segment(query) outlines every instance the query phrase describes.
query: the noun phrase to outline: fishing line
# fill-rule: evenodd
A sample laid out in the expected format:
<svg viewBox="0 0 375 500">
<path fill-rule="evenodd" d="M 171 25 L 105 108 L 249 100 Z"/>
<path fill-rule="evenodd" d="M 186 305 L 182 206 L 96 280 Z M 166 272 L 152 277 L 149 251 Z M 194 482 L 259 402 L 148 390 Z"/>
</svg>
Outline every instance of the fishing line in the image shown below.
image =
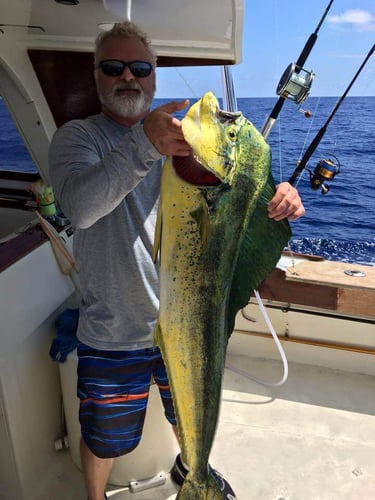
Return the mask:
<svg viewBox="0 0 375 500">
<path fill-rule="evenodd" d="M 281 132 L 281 116 L 278 122 L 278 134 L 279 138 L 278 143 L 279 165 L 279 181 L 280 183 L 283 182 L 283 174 L 282 159 L 283 151 L 282 153 L 281 137 L 282 133 Z"/>
<path fill-rule="evenodd" d="M 291 247 L 290 242 L 289 240 L 287 244 L 287 245 L 291 261 L 291 266 L 292 270 L 291 273 L 295 275 L 297 275 L 298 274 L 295 269 L 295 259 L 294 254 Z"/>
<path fill-rule="evenodd" d="M 368 75 L 367 81 L 363 88 L 363 95 L 365 95 L 365 91 L 367 91 L 371 84 L 373 84 L 375 79 L 374 78 L 373 76 L 371 79 L 371 75 Z M 374 95 L 369 93 L 368 95 Z"/>
<path fill-rule="evenodd" d="M 183 75 L 179 69 L 180 68 L 175 67 L 175 69 L 177 73 L 183 81 L 187 87 L 191 92 L 193 96 L 195 99 L 199 99 L 199 97 L 193 88 L 186 79 Z"/>
<path fill-rule="evenodd" d="M 298 165 L 302 158 L 305 150 L 308 139 L 312 129 L 317 112 L 320 102 L 321 97 L 318 97 L 317 102 L 315 106 L 314 112 L 312 114 L 312 120 L 310 121 L 310 125 L 306 134 L 304 142 L 302 146 L 301 151 L 297 165 Z M 298 186 L 303 176 L 304 172 L 304 170 L 299 176 L 295 184 L 295 187 L 299 187 Z"/>
<path fill-rule="evenodd" d="M 310 120 L 310 125 L 306 134 L 305 140 L 302 146 L 300 155 L 300 159 L 301 159 L 304 151 L 312 128 L 315 120 L 316 113 L 320 103 L 320 97 L 318 97 L 317 100 L 314 111 L 314 113 L 312 113 L 312 120 Z"/>
<path fill-rule="evenodd" d="M 254 381 L 262 385 L 274 387 L 284 384 L 288 377 L 288 362 L 284 351 L 280 341 L 275 331 L 264 306 L 258 291 L 254 289 L 254 294 L 269 330 L 270 331 L 275 342 L 279 352 L 282 360 L 284 373 L 282 378 L 277 382 L 270 382 L 259 379 L 250 375 L 246 372 L 242 370 L 235 367 L 228 363 L 226 363 L 226 368 L 246 378 Z"/>
<path fill-rule="evenodd" d="M 349 84 L 344 92 L 337 102 L 324 124 L 318 132 L 308 147 L 304 154 L 303 158 L 298 162 L 297 166 L 292 175 L 288 181 L 293 186 L 295 182 L 304 169 L 306 168 L 310 158 L 321 141 L 328 127 L 328 126 L 346 97 L 351 88 L 363 69 L 366 64 L 375 51 L 375 43 L 369 51 L 367 55 Z M 336 171 L 334 175 L 337 173 Z"/>
</svg>

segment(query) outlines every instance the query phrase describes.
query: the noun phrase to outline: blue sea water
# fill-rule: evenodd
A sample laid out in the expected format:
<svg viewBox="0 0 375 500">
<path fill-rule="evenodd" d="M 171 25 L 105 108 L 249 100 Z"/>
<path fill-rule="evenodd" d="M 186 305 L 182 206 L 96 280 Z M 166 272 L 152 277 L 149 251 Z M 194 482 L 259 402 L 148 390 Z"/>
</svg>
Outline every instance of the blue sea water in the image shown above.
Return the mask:
<svg viewBox="0 0 375 500">
<path fill-rule="evenodd" d="M 327 158 L 336 159 L 340 162 L 340 172 L 330 184 L 330 192 L 325 195 L 311 189 L 308 172 L 304 172 L 297 185 L 306 209 L 306 215 L 297 221 L 291 223 L 293 236 L 290 244 L 294 251 L 320 255 L 327 259 L 375 265 L 375 97 L 353 97 L 349 96 L 344 101 L 328 125 L 322 141 L 310 160 L 308 167 L 313 170 L 319 160 Z M 300 111 L 292 101 L 286 101 L 275 125 L 268 139 L 272 150 L 274 178 L 277 183 L 288 179 L 294 171 L 297 162 L 330 115 L 339 99 L 332 97 L 310 97 Z M 0 169 L 31 171 L 35 168 L 5 108 L 4 104 L 0 99 Z M 260 130 L 277 100 L 271 98 L 238 98 L 238 108 Z M 154 105 L 159 105 L 169 101 L 165 99 L 156 99 Z M 306 118 L 303 111 L 309 110 L 312 114 L 311 118 Z"/>
<path fill-rule="evenodd" d="M 313 171 L 319 160 L 326 158 L 337 159 L 340 165 L 340 172 L 330 184 L 330 191 L 325 195 L 311 189 L 309 175 L 306 170 L 297 185 L 306 209 L 306 215 L 292 224 L 292 249 L 299 251 L 321 255 L 328 259 L 375 264 L 375 97 L 347 97 L 331 120 L 319 145 L 309 162 L 308 167 Z M 280 118 L 274 127 L 269 137 L 273 155 L 273 171 L 276 182 L 288 179 L 296 167 L 296 161 L 302 157 L 306 149 L 327 120 L 338 101 L 337 98 L 310 98 L 303 107 L 312 113 L 312 118 L 306 118 L 304 113 L 297 110 L 296 105 L 290 101 L 285 102 Z M 264 122 L 264 99 L 253 101 L 248 99 L 239 103 L 239 109 L 260 128 Z M 272 98 L 267 107 L 274 106 Z"/>
</svg>

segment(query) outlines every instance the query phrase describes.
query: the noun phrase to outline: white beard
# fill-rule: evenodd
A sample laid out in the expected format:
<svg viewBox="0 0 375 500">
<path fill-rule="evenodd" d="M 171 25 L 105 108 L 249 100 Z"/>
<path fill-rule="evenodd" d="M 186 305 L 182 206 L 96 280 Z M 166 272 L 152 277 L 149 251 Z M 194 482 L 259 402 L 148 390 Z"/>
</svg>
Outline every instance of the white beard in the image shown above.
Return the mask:
<svg viewBox="0 0 375 500">
<path fill-rule="evenodd" d="M 150 95 L 146 94 L 141 86 L 135 82 L 126 84 L 121 83 L 116 86 L 110 91 L 106 93 L 99 91 L 99 98 L 102 104 L 113 113 L 127 119 L 136 117 L 144 113 L 150 108 L 154 94 Z M 132 95 L 125 95 L 117 94 L 115 91 L 126 88 L 137 89 L 139 93 Z"/>
</svg>

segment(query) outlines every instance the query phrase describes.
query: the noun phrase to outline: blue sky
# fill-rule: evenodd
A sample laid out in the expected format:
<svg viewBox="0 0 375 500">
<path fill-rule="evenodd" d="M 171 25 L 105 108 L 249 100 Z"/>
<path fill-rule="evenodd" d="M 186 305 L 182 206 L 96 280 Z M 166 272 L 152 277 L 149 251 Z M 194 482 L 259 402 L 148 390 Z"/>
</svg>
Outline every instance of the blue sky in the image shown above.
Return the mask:
<svg viewBox="0 0 375 500">
<path fill-rule="evenodd" d="M 245 0 L 245 13 L 242 63 L 232 67 L 237 97 L 274 97 L 278 81 L 289 63 L 295 62 L 310 34 L 314 32 L 328 4 L 328 0 L 259 0 Z M 375 0 L 335 0 L 325 21 L 318 33 L 318 39 L 303 68 L 314 71 L 315 75 L 310 96 L 339 96 L 343 93 L 364 59 L 375 42 Z M 162 67 L 158 72 L 157 98 L 199 97 L 210 89 L 218 96 L 222 96 L 220 70 L 216 68 L 182 68 L 178 70 Z M 367 63 L 348 95 L 375 96 L 375 54 Z"/>
</svg>

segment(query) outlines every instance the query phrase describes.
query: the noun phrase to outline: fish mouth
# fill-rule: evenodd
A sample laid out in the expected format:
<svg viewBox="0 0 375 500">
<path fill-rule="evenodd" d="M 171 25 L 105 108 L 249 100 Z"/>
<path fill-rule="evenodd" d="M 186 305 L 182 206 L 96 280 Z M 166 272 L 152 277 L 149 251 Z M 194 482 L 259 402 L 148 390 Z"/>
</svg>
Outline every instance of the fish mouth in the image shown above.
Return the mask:
<svg viewBox="0 0 375 500">
<path fill-rule="evenodd" d="M 172 164 L 177 175 L 186 182 L 192 185 L 203 187 L 218 186 L 223 182 L 211 172 L 206 169 L 200 161 L 198 156 L 194 154 L 187 156 L 172 156 Z"/>
</svg>

